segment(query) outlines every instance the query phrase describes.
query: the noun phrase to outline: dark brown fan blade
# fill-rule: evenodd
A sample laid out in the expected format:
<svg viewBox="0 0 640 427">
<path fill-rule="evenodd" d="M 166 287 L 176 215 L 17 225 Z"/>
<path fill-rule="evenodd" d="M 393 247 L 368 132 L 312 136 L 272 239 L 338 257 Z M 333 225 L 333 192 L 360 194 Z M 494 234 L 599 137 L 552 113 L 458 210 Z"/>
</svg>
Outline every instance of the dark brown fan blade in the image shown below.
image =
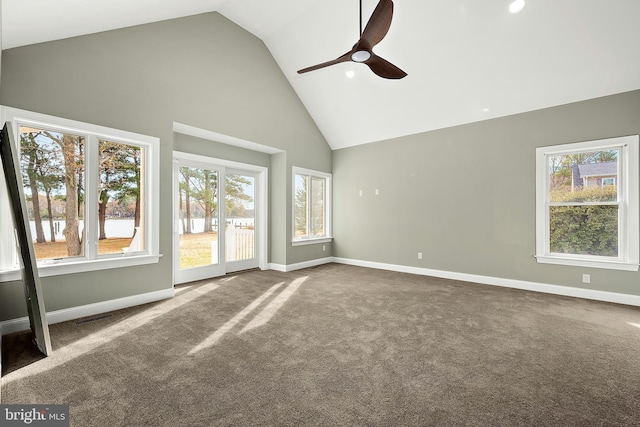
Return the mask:
<svg viewBox="0 0 640 427">
<path fill-rule="evenodd" d="M 312 66 L 296 71 L 300 74 L 316 70 L 322 68 L 337 64 L 342 62 L 346 62 L 351 60 L 352 50 L 334 60 L 329 61 Z"/>
<path fill-rule="evenodd" d="M 389 79 L 401 79 L 408 75 L 401 69 L 382 58 L 374 54 L 370 59 L 365 62 L 370 68 L 374 73 L 381 77 Z"/>
<path fill-rule="evenodd" d="M 364 48 L 370 50 L 384 38 L 388 31 L 392 22 L 393 10 L 393 4 L 392 0 L 380 0 L 369 20 L 364 30 L 360 40 L 357 44 L 360 48 Z"/>
</svg>

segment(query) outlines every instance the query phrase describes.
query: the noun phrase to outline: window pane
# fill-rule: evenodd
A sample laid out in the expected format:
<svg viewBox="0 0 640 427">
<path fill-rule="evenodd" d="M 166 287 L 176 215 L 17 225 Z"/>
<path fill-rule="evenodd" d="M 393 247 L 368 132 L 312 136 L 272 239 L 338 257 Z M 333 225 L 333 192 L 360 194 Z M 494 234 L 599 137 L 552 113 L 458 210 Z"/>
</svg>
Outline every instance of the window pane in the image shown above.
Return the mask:
<svg viewBox="0 0 640 427">
<path fill-rule="evenodd" d="M 618 206 L 612 205 L 592 205 L 590 206 L 551 206 L 549 211 L 550 231 L 550 252 L 555 253 L 618 257 Z"/>
<path fill-rule="evenodd" d="M 303 237 L 308 236 L 307 219 L 307 198 L 308 176 L 295 174 L 295 179 L 295 237 Z"/>
<path fill-rule="evenodd" d="M 588 202 L 617 201 L 618 164 L 619 154 L 617 149 L 588 152 L 578 152 L 569 154 L 548 156 L 550 202 Z"/>
<path fill-rule="evenodd" d="M 144 149 L 138 146 L 103 140 L 99 140 L 99 167 L 100 183 L 98 199 L 98 254 L 105 254 L 144 251 L 145 231 L 144 222 L 144 188 L 143 171 Z"/>
<path fill-rule="evenodd" d="M 322 178 L 311 177 L 311 233 L 312 237 L 318 237 L 325 236 L 325 210 L 324 206 L 325 194 L 325 180 Z"/>
<path fill-rule="evenodd" d="M 227 174 L 225 191 L 226 201 L 226 218 L 229 225 L 227 229 L 225 254 L 227 262 L 254 259 L 256 255 L 255 250 L 255 177 L 250 175 L 238 174 Z"/>
<path fill-rule="evenodd" d="M 210 170 L 183 166 L 179 168 L 179 184 L 180 198 L 179 202 L 180 220 L 179 261 L 180 270 L 219 264 L 218 247 L 218 172 Z"/>
<path fill-rule="evenodd" d="M 28 204 L 31 229 L 37 259 L 64 258 L 84 255 L 84 227 L 85 161 L 84 157 L 85 145 L 85 137 L 42 129 L 20 126 L 21 172 Z"/>
</svg>

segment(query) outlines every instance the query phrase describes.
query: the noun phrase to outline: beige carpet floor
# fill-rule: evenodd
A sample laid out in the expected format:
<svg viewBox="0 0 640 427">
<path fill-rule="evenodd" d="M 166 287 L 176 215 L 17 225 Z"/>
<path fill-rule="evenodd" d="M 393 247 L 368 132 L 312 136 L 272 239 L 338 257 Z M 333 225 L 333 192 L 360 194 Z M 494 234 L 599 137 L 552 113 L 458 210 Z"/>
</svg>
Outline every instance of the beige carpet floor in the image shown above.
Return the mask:
<svg viewBox="0 0 640 427">
<path fill-rule="evenodd" d="M 174 299 L 50 326 L 54 355 L 44 359 L 34 352 L 26 332 L 3 337 L 3 403 L 68 403 L 73 426 L 297 426 L 301 425 L 428 426 L 640 426 L 640 308 L 483 285 L 334 264 L 290 273 L 249 272 L 178 287 Z"/>
</svg>

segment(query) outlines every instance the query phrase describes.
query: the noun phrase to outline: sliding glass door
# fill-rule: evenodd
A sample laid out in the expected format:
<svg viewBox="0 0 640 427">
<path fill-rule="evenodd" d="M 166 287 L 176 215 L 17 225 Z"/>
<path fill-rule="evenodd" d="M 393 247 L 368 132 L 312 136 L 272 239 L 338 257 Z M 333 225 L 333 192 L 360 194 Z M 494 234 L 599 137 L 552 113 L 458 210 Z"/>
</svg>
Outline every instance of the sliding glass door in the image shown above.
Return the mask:
<svg viewBox="0 0 640 427">
<path fill-rule="evenodd" d="M 223 275 L 230 272 L 260 267 L 261 260 L 266 263 L 265 249 L 261 242 L 264 238 L 261 233 L 261 220 L 263 205 L 262 196 L 258 190 L 262 187 L 262 173 L 254 171 L 228 167 L 214 160 L 182 153 L 184 156 L 174 156 L 174 283 L 183 283 Z"/>
</svg>

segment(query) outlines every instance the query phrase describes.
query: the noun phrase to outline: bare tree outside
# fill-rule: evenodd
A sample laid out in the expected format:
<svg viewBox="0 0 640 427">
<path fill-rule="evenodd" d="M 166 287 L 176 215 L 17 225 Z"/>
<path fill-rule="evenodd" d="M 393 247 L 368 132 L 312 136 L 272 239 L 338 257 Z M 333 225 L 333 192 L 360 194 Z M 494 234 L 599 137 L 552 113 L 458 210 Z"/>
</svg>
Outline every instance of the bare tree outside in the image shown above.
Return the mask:
<svg viewBox="0 0 640 427">
<path fill-rule="evenodd" d="M 64 220 L 65 226 L 62 232 L 65 238 L 67 256 L 79 256 L 83 254 L 83 229 L 80 222 L 84 217 L 83 191 L 81 184 L 84 168 L 84 137 L 47 130 L 21 127 L 20 134 L 23 180 L 30 193 L 31 206 L 30 217 L 35 223 L 36 243 L 46 243 L 42 224 L 44 211 L 49 222 L 50 241 L 55 242 L 55 219 Z M 52 199 L 59 199 L 63 204 L 63 212 L 54 212 Z M 46 203 L 46 212 L 40 204 L 40 190 L 44 191 Z"/>
</svg>

